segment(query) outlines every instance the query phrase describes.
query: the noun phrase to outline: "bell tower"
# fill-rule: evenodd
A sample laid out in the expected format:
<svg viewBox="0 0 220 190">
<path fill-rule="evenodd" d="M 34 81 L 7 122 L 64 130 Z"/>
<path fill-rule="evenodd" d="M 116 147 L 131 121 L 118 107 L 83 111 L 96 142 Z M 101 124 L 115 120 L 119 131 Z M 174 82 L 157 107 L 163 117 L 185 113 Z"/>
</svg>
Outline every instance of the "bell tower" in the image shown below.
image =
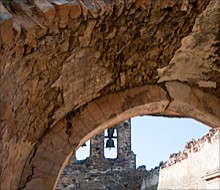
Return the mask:
<svg viewBox="0 0 220 190">
<path fill-rule="evenodd" d="M 105 149 L 110 149 L 108 153 L 112 151 L 115 154 L 117 154 L 116 158 L 111 158 L 115 162 L 123 162 L 123 166 L 132 168 L 136 168 L 136 156 L 131 149 L 131 119 L 128 119 L 124 121 L 123 122 L 116 125 L 111 128 L 107 128 L 107 134 L 106 131 L 90 139 L 90 156 L 86 159 L 90 159 L 92 163 L 93 161 L 99 159 L 99 163 L 101 160 L 109 160 L 110 158 L 105 158 Z M 114 152 L 116 151 L 117 153 Z"/>
<path fill-rule="evenodd" d="M 123 122 L 117 125 L 116 124 L 117 134 L 117 146 L 118 144 L 117 151 L 117 159 L 120 163 L 121 160 L 123 162 L 125 167 L 132 168 L 136 168 L 136 156 L 131 149 L 131 119 L 128 119 Z"/>
<path fill-rule="evenodd" d="M 94 159 L 98 158 L 96 159 L 104 158 L 104 133 L 102 133 L 98 135 L 92 138 L 91 137 L 90 144 L 90 157 Z"/>
<path fill-rule="evenodd" d="M 104 132 L 90 139 L 90 159 L 99 159 L 100 162 L 103 159 L 109 159 L 104 157 L 104 149 L 106 148 L 110 148 L 108 149 L 113 150 L 115 148 L 117 148 L 117 156 L 114 160 L 116 163 L 118 160 L 118 163 L 122 161 L 123 159 L 123 166 L 134 168 L 136 167 L 136 156 L 131 149 L 131 119 L 128 119 L 123 122 L 114 126 L 114 127 L 107 129 L 107 135 L 104 135 Z M 107 140 L 105 145 L 104 143 L 104 139 L 106 138 Z M 117 147 L 115 145 L 117 142 Z"/>
<path fill-rule="evenodd" d="M 73 157 L 65 169 L 63 174 L 60 180 L 59 187 L 56 189 L 60 190 L 67 186 L 77 190 L 99 190 L 108 189 L 112 190 L 121 189 L 140 189 L 138 181 L 141 177 L 137 174 L 136 167 L 136 156 L 131 149 L 131 120 L 129 119 L 121 123 L 116 125 L 104 132 L 90 139 L 90 156 L 83 160 L 78 160 Z M 104 151 L 106 149 L 111 149 L 108 151 L 117 151 L 117 158 L 105 158 Z"/>
</svg>

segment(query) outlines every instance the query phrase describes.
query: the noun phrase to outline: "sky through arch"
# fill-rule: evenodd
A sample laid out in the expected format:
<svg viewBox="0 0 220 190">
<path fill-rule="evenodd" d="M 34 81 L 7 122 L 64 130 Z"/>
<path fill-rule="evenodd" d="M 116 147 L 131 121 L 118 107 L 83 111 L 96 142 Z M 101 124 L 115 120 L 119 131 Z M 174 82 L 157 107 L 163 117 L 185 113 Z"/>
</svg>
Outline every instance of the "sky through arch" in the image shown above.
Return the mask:
<svg viewBox="0 0 220 190">
<path fill-rule="evenodd" d="M 210 128 L 206 125 L 193 119 L 187 118 L 175 118 L 156 116 L 139 116 L 131 119 L 131 132 L 132 149 L 136 156 L 136 161 L 137 167 L 141 165 L 146 165 L 146 169 L 149 170 L 154 167 L 159 165 L 159 161 L 166 161 L 171 153 L 176 153 L 183 150 L 186 142 L 191 140 L 200 138 L 208 132 Z M 76 154 L 78 160 L 84 159 L 89 156 L 89 143 L 88 141 L 86 147 L 79 148 Z M 109 149 L 105 151 L 107 151 L 108 157 L 111 157 L 111 151 L 114 155 L 114 151 Z M 115 157 L 113 154 L 112 157 Z"/>
<path fill-rule="evenodd" d="M 200 138 L 205 135 L 209 131 L 210 127 L 202 123 L 190 118 L 178 118 L 147 116 L 140 117 L 136 117 L 131 119 L 132 127 L 132 149 L 136 155 L 137 166 L 146 165 L 146 168 L 149 169 L 153 168 L 156 166 L 158 166 L 160 161 L 166 161 L 171 153 L 176 153 L 183 150 L 186 142 L 191 140 Z"/>
</svg>

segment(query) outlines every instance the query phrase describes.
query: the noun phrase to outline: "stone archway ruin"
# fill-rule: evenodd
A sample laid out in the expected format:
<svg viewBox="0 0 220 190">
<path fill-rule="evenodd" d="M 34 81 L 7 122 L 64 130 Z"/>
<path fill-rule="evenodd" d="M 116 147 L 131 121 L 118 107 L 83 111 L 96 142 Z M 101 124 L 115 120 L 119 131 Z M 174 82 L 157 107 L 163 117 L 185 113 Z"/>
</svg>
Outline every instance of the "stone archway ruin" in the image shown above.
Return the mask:
<svg viewBox="0 0 220 190">
<path fill-rule="evenodd" d="M 62 165 L 67 156 L 87 139 L 107 128 L 133 116 L 146 114 L 191 117 L 207 124 L 212 127 L 219 127 L 220 115 L 220 72 L 219 49 L 219 6 L 217 1 L 206 0 L 160 1 L 129 0 L 125 1 L 99 0 L 93 1 L 59 0 L 26 0 L 22 1 L 12 0 L 1 0 L 0 5 L 0 44 L 1 48 L 0 57 L 0 131 L 1 135 L 0 148 L 0 175 L 1 189 L 31 189 L 52 189 Z"/>
</svg>

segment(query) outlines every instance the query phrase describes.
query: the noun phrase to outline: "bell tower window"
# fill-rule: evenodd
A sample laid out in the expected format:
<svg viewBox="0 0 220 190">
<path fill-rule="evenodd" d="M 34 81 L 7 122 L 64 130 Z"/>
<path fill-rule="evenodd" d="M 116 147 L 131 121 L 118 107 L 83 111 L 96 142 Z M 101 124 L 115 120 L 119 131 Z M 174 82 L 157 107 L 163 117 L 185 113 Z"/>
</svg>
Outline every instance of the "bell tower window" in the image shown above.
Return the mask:
<svg viewBox="0 0 220 190">
<path fill-rule="evenodd" d="M 104 143 L 105 147 L 104 154 L 105 158 L 117 158 L 117 129 L 114 128 L 116 127 L 111 127 L 113 128 L 110 128 L 106 130 L 105 129 L 104 136 Z"/>
</svg>

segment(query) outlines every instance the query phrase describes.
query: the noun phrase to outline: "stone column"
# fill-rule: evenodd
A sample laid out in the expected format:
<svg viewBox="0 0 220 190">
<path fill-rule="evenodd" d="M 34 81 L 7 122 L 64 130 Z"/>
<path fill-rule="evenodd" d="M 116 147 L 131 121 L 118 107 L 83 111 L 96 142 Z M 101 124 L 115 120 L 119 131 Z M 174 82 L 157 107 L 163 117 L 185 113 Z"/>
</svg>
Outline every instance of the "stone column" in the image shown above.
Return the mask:
<svg viewBox="0 0 220 190">
<path fill-rule="evenodd" d="M 104 158 L 104 133 L 102 133 L 98 135 L 92 138 L 91 137 L 90 144 L 90 157 L 93 158 Z"/>
<path fill-rule="evenodd" d="M 117 128 L 117 146 L 118 146 L 117 150 L 117 154 L 119 158 L 122 158 L 127 156 L 131 151 L 131 120 L 129 119 L 117 125 L 116 130 Z"/>
</svg>

